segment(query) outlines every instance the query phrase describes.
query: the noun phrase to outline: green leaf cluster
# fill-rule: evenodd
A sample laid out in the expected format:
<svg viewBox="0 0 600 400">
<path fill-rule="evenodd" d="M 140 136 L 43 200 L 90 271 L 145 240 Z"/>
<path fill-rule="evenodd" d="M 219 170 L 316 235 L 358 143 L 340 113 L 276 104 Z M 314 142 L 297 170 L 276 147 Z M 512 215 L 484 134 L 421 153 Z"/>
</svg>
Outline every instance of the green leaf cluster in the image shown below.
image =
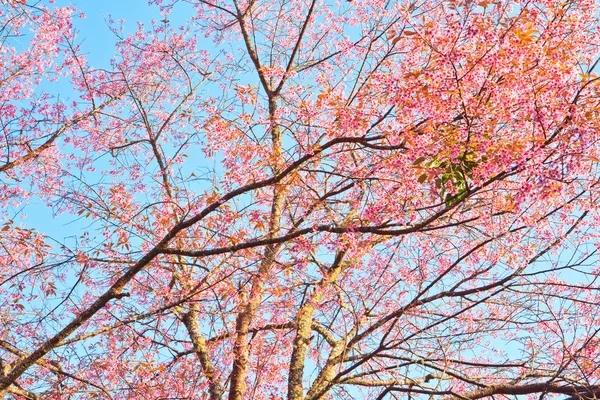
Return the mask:
<svg viewBox="0 0 600 400">
<path fill-rule="evenodd" d="M 472 178 L 473 170 L 481 163 L 474 158 L 474 153 L 468 152 L 458 162 L 436 156 L 428 161 L 425 157 L 420 157 L 414 161 L 413 165 L 423 168 L 440 170 L 443 173 L 437 177 L 434 182 L 436 187 L 440 190 L 440 195 L 444 201 L 445 205 L 449 207 L 464 199 L 470 192 L 469 181 Z M 418 183 L 424 183 L 428 177 L 428 173 L 425 172 L 418 177 Z M 448 193 L 447 186 L 449 181 L 456 190 L 454 194 Z"/>
</svg>

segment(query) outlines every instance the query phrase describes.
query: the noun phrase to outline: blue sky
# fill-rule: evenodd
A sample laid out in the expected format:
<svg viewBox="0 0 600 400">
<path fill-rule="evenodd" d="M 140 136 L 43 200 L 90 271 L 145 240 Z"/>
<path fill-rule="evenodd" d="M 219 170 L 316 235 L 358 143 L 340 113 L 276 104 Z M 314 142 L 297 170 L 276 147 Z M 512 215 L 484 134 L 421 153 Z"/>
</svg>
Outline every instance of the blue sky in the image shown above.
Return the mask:
<svg viewBox="0 0 600 400">
<path fill-rule="evenodd" d="M 52 5 L 49 0 L 44 0 L 39 3 L 51 8 L 56 7 L 73 6 L 78 10 L 73 20 L 74 28 L 78 31 L 76 43 L 80 45 L 81 52 L 85 55 L 92 68 L 110 68 L 110 61 L 115 52 L 115 45 L 118 39 L 109 28 L 109 19 L 116 21 L 121 20 L 125 35 L 134 33 L 141 21 L 148 29 L 152 20 L 161 21 L 164 17 L 158 5 L 148 6 L 148 0 L 104 0 L 98 1 L 82 0 L 78 1 L 64 0 L 56 0 Z M 90 221 L 83 219 L 75 222 L 72 215 L 54 215 L 51 209 L 34 198 L 31 198 L 28 206 L 19 210 L 13 210 L 15 215 L 26 216 L 26 225 L 52 237 L 60 242 L 66 238 L 75 234 L 81 229 L 85 229 Z M 73 92 L 69 83 L 64 80 L 54 83 L 43 82 L 40 90 L 47 91 L 65 100 L 79 100 L 79 95 Z M 171 26 L 176 28 L 184 24 L 192 11 L 191 6 L 181 2 L 176 8 L 177 12 L 169 15 L 168 19 Z M 83 13 L 83 18 L 76 16 Z"/>
<path fill-rule="evenodd" d="M 79 32 L 83 52 L 87 53 L 90 63 L 95 66 L 108 66 L 109 61 L 113 54 L 116 38 L 110 30 L 107 21 L 111 18 L 116 21 L 124 20 L 125 33 L 132 33 L 137 27 L 138 21 L 148 25 L 151 20 L 163 20 L 159 7 L 155 6 L 149 7 L 147 0 L 106 0 L 96 1 L 84 0 L 77 1 L 57 0 L 54 5 L 59 6 L 72 5 L 85 14 L 85 19 L 76 18 L 73 23 Z M 168 16 L 171 24 L 177 26 L 183 24 L 187 16 L 181 11 L 187 7 L 183 3 L 176 6 L 177 13 Z"/>
<path fill-rule="evenodd" d="M 67 6 L 72 5 L 85 14 L 85 19 L 75 18 L 74 23 L 76 29 L 80 31 L 79 36 L 85 53 L 89 55 L 90 61 L 94 64 L 100 63 L 107 65 L 113 53 L 115 38 L 108 28 L 107 20 L 111 18 L 115 20 L 122 19 L 126 21 L 126 27 L 130 32 L 136 28 L 136 21 L 148 22 L 153 19 L 162 19 L 158 7 L 147 7 L 147 1 L 137 0 L 123 0 L 79 1 L 59 0 L 55 2 L 55 6 Z"/>
<path fill-rule="evenodd" d="M 107 21 L 111 18 L 116 20 L 124 19 L 125 34 L 134 32 L 140 21 L 148 26 L 151 20 L 162 20 L 163 16 L 157 6 L 148 7 L 148 0 L 82 0 L 76 1 L 60 0 L 55 2 L 56 6 L 75 5 L 77 9 L 85 14 L 85 19 L 75 18 L 74 23 L 76 28 L 79 32 L 79 41 L 82 50 L 91 65 L 96 68 L 104 68 L 109 66 L 110 60 L 114 53 L 114 47 L 117 39 L 109 29 Z M 53 216 L 51 210 L 33 200 L 31 205 L 24 211 L 28 214 L 27 225 L 45 233 L 60 241 L 69 241 L 68 237 L 89 224 L 90 220 L 83 219 L 73 222 L 73 216 L 68 215 L 60 216 Z M 183 24 L 188 15 L 185 10 L 190 8 L 184 3 L 180 3 L 176 9 L 177 13 L 168 16 L 171 25 L 177 27 Z M 56 94 L 60 93 L 64 97 L 71 89 L 66 85 L 59 84 L 52 88 Z M 507 344 L 505 349 L 512 354 L 518 350 Z"/>
</svg>

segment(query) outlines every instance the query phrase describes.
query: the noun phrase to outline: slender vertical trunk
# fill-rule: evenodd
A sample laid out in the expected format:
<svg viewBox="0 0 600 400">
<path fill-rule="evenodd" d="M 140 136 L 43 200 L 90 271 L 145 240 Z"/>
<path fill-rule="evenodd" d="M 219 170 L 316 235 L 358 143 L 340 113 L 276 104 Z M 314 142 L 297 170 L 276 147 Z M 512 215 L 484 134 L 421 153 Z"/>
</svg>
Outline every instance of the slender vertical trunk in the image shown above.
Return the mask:
<svg viewBox="0 0 600 400">
<path fill-rule="evenodd" d="M 296 317 L 297 323 L 297 332 L 293 344 L 293 348 L 290 365 L 288 380 L 288 400 L 299 400 L 304 397 L 303 386 L 303 374 L 306 354 L 310 341 L 311 328 L 315 309 L 313 302 L 306 302 L 300 309 Z M 316 298 L 312 301 L 317 301 L 320 299 Z"/>
<path fill-rule="evenodd" d="M 246 390 L 246 380 L 249 355 L 249 329 L 261 302 L 265 283 L 274 263 L 278 251 L 282 245 L 270 245 L 265 247 L 263 258 L 258 271 L 253 280 L 248 300 L 241 308 L 236 321 L 236 338 L 233 353 L 234 358 L 229 395 L 229 400 L 241 400 Z M 274 162 L 273 173 L 277 174 L 283 165 L 281 128 L 277 124 L 275 117 L 277 107 L 275 98 L 269 98 L 269 115 L 271 123 L 271 131 L 272 151 Z M 285 196 L 285 184 L 276 184 L 273 188 L 273 193 L 269 224 L 268 238 L 275 238 L 281 227 L 281 219 Z"/>
<path fill-rule="evenodd" d="M 216 376 L 216 370 L 210 359 L 206 340 L 201 333 L 198 324 L 199 313 L 197 304 L 193 304 L 189 312 L 184 315 L 182 319 L 194 346 L 194 350 L 201 364 L 204 373 L 209 383 L 209 390 L 210 400 L 219 400 L 222 398 L 223 390 Z"/>
<path fill-rule="evenodd" d="M 229 400 L 241 400 L 246 389 L 245 381 L 247 374 L 247 369 L 249 357 L 249 328 L 256 314 L 262 299 L 263 290 L 267 275 L 274 260 L 276 251 L 275 246 L 270 246 L 266 251 L 258 273 L 254 280 L 248 300 L 238 315 L 236 323 L 236 338 L 233 351 L 234 360 L 231 378 L 231 382 L 229 396 Z"/>
<path fill-rule="evenodd" d="M 305 359 L 310 341 L 311 329 L 316 305 L 322 300 L 326 287 L 336 281 L 349 262 L 343 262 L 344 252 L 339 252 L 327 276 L 321 280 L 306 303 L 302 305 L 296 316 L 297 328 L 296 336 L 293 342 L 293 346 L 288 379 L 288 400 L 300 400 L 304 398 L 303 384 L 303 373 L 305 365 Z"/>
<path fill-rule="evenodd" d="M 344 354 L 346 354 L 346 348 L 347 344 L 345 340 L 342 339 L 333 347 L 331 351 L 325 366 L 323 368 L 313 383 L 306 396 L 306 400 L 314 400 L 321 399 L 323 396 L 330 388 L 336 375 L 336 371 L 338 367 L 343 360 Z"/>
</svg>

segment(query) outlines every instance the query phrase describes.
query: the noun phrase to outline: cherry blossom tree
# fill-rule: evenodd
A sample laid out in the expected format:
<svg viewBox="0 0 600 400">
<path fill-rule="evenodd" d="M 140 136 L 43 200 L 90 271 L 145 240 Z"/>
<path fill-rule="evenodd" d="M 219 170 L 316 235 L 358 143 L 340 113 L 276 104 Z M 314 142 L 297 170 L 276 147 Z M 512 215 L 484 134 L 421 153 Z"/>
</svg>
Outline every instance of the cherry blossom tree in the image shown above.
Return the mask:
<svg viewBox="0 0 600 400">
<path fill-rule="evenodd" d="M 15 399 L 363 399 L 424 398 L 435 399 L 530 398 L 591 399 L 600 396 L 600 270 L 596 265 L 599 233 L 600 83 L 595 71 L 600 49 L 599 10 L 595 0 L 364 0 L 342 1 L 292 0 L 223 0 L 155 1 L 150 4 L 164 18 L 129 34 L 118 22 L 109 22 L 116 45 L 110 67 L 89 63 L 73 24 L 81 24 L 76 7 L 26 0 L 2 0 L 0 8 L 0 123 L 2 130 L 0 173 L 0 395 Z M 55 227 L 42 226 L 31 214 L 42 208 L 51 210 L 57 222 Z M 168 18 L 187 12 L 188 22 L 179 27 Z"/>
</svg>

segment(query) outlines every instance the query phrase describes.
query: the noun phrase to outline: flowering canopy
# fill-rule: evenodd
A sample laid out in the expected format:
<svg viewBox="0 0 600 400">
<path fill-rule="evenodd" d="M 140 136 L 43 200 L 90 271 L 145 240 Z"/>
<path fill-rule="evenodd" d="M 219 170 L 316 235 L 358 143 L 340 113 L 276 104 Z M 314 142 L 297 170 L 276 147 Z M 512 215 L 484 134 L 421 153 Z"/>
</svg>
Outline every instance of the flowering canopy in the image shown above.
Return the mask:
<svg viewBox="0 0 600 400">
<path fill-rule="evenodd" d="M 245 399 L 409 398 L 470 399 L 519 395 L 591 398 L 600 394 L 600 287 L 597 266 L 600 81 L 595 72 L 600 43 L 598 4 L 593 0 L 351 0 L 193 0 L 188 23 L 181 27 L 169 23 L 170 14 L 190 11 L 177 1 L 153 1 L 165 18 L 128 35 L 111 24 L 117 43 L 109 68 L 91 65 L 81 50 L 72 24 L 77 9 L 21 0 L 4 0 L 0 8 L 0 123 L 2 130 L 0 149 L 0 393 L 16 399 L 104 398 L 109 399 Z M 22 215 L 44 205 L 66 224 L 49 229 Z"/>
</svg>

